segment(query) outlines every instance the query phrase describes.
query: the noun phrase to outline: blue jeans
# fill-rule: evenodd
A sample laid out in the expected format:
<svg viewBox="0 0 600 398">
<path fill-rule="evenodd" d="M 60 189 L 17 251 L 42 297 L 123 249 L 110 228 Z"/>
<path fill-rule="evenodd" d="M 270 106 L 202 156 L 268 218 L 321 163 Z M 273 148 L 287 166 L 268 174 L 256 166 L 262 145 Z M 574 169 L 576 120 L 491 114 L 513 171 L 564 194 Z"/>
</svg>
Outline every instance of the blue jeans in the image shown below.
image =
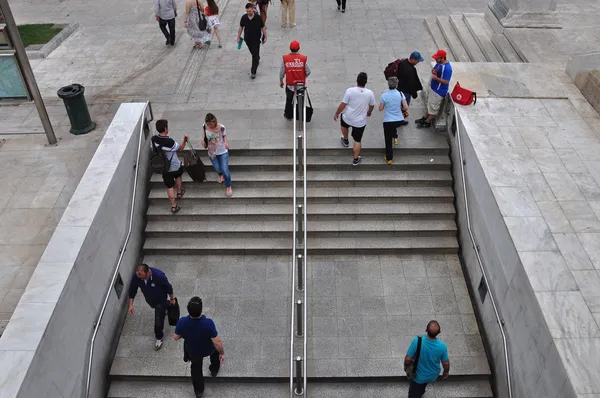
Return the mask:
<svg viewBox="0 0 600 398">
<path fill-rule="evenodd" d="M 409 104 L 410 106 L 411 98 L 411 94 L 406 92 L 403 92 L 404 95 L 408 106 Z"/>
<path fill-rule="evenodd" d="M 228 164 L 229 156 L 228 152 L 221 155 L 217 155 L 214 159 L 211 158 L 210 160 L 215 170 L 219 175 L 224 177 L 226 187 L 231 187 L 232 183 L 231 182 L 231 178 Z"/>
</svg>

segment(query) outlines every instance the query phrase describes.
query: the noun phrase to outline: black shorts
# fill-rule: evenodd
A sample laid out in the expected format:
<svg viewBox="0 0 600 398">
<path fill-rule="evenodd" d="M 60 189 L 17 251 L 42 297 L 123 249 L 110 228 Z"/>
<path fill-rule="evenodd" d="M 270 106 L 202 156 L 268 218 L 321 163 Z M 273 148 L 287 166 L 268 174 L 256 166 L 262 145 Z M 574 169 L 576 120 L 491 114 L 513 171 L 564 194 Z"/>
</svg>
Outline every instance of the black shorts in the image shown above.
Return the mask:
<svg viewBox="0 0 600 398">
<path fill-rule="evenodd" d="M 179 166 L 181 167 L 176 171 L 169 172 L 162 175 L 163 179 L 164 182 L 167 188 L 173 188 L 175 185 L 175 180 L 183 175 L 183 167 Z"/>
<path fill-rule="evenodd" d="M 352 128 L 352 132 L 351 135 L 355 142 L 356 142 L 360 143 L 365 129 L 366 125 L 361 127 L 357 127 L 349 125 L 344 121 L 343 116 L 344 115 L 340 115 L 340 123 L 342 127 L 347 128 Z"/>
</svg>

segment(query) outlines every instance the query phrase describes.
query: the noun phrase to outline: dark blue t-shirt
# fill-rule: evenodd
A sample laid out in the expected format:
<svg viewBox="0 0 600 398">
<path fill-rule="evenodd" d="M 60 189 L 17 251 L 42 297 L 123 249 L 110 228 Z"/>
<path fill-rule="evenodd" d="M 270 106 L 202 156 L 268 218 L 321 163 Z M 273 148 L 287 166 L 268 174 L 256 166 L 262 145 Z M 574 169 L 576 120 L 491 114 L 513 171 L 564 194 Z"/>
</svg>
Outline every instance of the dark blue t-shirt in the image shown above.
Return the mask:
<svg viewBox="0 0 600 398">
<path fill-rule="evenodd" d="M 451 63 L 447 62 L 446 64 L 436 64 L 434 68 L 437 73 L 437 77 L 448 81 L 449 83 L 452 76 L 452 70 Z M 446 95 L 449 89 L 449 84 L 443 84 L 439 82 L 432 79 L 431 82 L 431 89 L 439 95 L 443 97 Z"/>
<path fill-rule="evenodd" d="M 197 358 L 209 356 L 215 351 L 215 347 L 211 339 L 218 336 L 217 330 L 213 320 L 203 315 L 199 318 L 191 318 L 188 314 L 188 316 L 180 318 L 175 329 L 175 333 L 185 339 L 184 346 L 190 358 Z"/>
</svg>

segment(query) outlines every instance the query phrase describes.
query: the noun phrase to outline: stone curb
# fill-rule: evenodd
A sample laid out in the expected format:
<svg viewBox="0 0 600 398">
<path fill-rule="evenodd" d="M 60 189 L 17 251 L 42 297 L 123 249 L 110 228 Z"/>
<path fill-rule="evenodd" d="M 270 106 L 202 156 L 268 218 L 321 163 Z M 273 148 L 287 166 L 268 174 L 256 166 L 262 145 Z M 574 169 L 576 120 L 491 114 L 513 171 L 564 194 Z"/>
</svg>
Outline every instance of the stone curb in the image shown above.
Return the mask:
<svg viewBox="0 0 600 398">
<path fill-rule="evenodd" d="M 27 54 L 30 59 L 38 59 L 45 58 L 73 33 L 80 27 L 80 24 L 76 22 L 72 22 L 67 25 L 63 30 L 54 37 L 47 43 L 43 45 L 40 49 L 36 50 L 27 50 Z"/>
</svg>

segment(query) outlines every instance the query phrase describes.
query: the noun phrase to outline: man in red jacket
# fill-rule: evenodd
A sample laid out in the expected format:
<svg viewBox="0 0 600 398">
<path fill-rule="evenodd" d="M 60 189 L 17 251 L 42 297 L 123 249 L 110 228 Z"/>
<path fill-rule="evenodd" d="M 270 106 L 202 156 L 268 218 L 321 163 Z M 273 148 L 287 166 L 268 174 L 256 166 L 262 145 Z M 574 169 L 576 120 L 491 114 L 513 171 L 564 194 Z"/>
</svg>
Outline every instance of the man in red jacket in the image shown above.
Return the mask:
<svg viewBox="0 0 600 398">
<path fill-rule="evenodd" d="M 310 75 L 311 71 L 307 61 L 307 56 L 299 53 L 300 46 L 299 42 L 294 40 L 290 44 L 290 53 L 283 55 L 280 70 L 280 87 L 283 88 L 284 86 L 283 78 L 286 77 L 286 103 L 284 113 L 284 117 L 289 120 L 292 120 L 293 116 L 293 103 L 294 89 L 297 84 L 301 84 L 306 85 L 306 77 Z"/>
</svg>

